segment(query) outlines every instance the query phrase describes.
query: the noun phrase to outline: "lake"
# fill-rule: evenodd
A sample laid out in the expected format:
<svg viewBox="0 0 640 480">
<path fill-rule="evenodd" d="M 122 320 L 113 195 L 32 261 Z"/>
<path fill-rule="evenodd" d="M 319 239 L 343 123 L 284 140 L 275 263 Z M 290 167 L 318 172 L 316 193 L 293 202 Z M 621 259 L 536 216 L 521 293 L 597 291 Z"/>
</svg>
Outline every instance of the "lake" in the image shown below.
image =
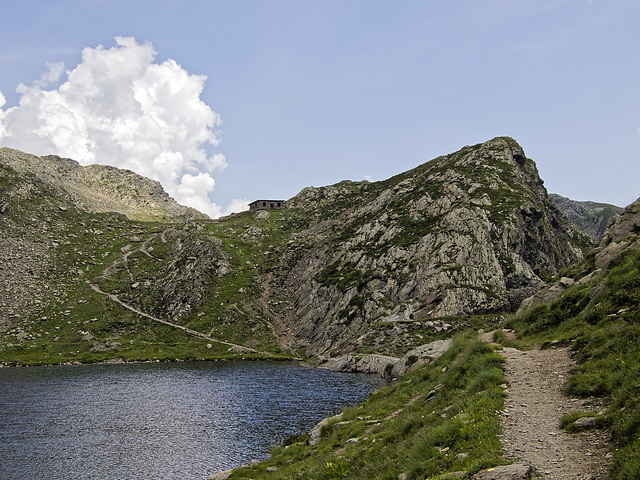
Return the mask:
<svg viewBox="0 0 640 480">
<path fill-rule="evenodd" d="M 268 456 L 271 447 L 280 443 L 289 435 L 308 431 L 324 417 L 335 414 L 343 407 L 360 403 L 384 383 L 381 379 L 367 375 L 343 374 L 305 367 L 289 362 L 189 362 L 137 364 L 60 366 L 0 369 L 0 478 L 4 480 L 71 479 L 204 479 L 216 472 Z"/>
</svg>

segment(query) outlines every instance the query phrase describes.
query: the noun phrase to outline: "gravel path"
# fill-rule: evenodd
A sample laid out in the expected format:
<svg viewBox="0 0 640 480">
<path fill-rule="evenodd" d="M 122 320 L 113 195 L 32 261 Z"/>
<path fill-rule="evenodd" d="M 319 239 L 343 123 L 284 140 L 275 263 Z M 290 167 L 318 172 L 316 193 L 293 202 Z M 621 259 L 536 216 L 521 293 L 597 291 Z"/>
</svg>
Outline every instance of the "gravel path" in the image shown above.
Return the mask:
<svg viewBox="0 0 640 480">
<path fill-rule="evenodd" d="M 506 455 L 516 460 L 526 462 L 534 466 L 539 477 L 546 480 L 583 480 L 605 478 L 608 467 L 608 435 L 599 429 L 570 434 L 559 428 L 559 421 L 563 415 L 576 411 L 594 411 L 596 407 L 583 405 L 583 400 L 566 398 L 561 391 L 570 374 L 572 363 L 566 348 L 523 351 L 512 348 L 505 348 L 502 352 L 507 361 L 506 376 L 510 385 L 505 410 L 502 415 L 502 442 Z"/>
</svg>

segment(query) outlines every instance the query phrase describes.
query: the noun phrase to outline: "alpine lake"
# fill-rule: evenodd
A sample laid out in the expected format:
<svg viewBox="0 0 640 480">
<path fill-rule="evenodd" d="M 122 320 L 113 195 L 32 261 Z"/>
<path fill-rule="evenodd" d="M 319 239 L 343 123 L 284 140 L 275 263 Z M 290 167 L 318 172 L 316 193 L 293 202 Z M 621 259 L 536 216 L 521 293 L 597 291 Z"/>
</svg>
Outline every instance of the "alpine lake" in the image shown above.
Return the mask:
<svg viewBox="0 0 640 480">
<path fill-rule="evenodd" d="M 321 369 L 304 367 L 292 362 L 239 362 L 194 362 L 119 364 L 1 368 L 0 373 L 0 478 L 5 480 L 22 479 L 38 480 L 105 479 L 205 479 L 217 472 L 268 457 L 271 448 L 283 442 L 287 437 L 308 431 L 323 418 L 338 413 L 342 408 L 360 403 L 386 382 L 372 375 L 336 373 Z"/>
</svg>

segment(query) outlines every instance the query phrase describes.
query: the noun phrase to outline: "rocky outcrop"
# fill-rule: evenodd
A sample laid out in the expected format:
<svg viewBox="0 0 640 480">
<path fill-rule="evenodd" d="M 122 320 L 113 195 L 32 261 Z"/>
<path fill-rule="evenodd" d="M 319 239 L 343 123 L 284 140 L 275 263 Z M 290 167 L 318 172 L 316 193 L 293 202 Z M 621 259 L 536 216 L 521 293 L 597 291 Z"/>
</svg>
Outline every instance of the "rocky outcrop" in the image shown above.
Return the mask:
<svg viewBox="0 0 640 480">
<path fill-rule="evenodd" d="M 549 197 L 554 203 L 571 221 L 577 225 L 580 230 L 595 238 L 601 238 L 615 216 L 621 213 L 625 209 L 613 205 L 588 201 L 577 201 L 555 194 L 550 194 Z"/>
<path fill-rule="evenodd" d="M 96 165 L 82 166 L 74 160 L 50 155 L 40 157 L 9 148 L 0 148 L 0 164 L 10 167 L 19 173 L 28 173 L 59 190 L 59 192 L 79 209 L 94 212 L 118 212 L 133 220 L 154 221 L 173 221 L 209 217 L 193 209 L 178 204 L 165 192 L 159 182 L 148 179 L 131 171 L 108 166 Z"/>
<path fill-rule="evenodd" d="M 549 285 L 545 284 L 541 285 L 539 289 L 531 296 L 523 300 L 517 312 L 518 315 L 535 306 L 551 303 L 561 297 L 566 289 L 567 288 L 575 283 L 571 278 L 563 277 L 557 282 Z"/>
<path fill-rule="evenodd" d="M 281 260 L 279 275 L 281 286 L 292 298 L 294 306 L 286 313 L 301 346 L 316 354 L 331 353 L 337 344 L 356 338 L 370 330 L 373 322 L 390 318 L 416 320 L 453 315 L 510 311 L 518 308 L 518 291 L 535 289 L 545 277 L 580 258 L 593 244 L 591 239 L 571 224 L 549 199 L 534 163 L 514 140 L 501 137 L 434 160 L 384 182 L 343 182 L 330 187 L 306 189 L 288 202 L 289 207 L 303 211 L 309 216 L 310 226 L 295 236 Z"/>
<path fill-rule="evenodd" d="M 391 369 L 399 360 L 398 358 L 384 355 L 375 354 L 363 355 L 365 356 L 348 355 L 336 358 L 331 358 L 320 367 L 336 372 L 364 373 L 371 374 L 378 374 L 382 376 L 390 376 Z"/>
<path fill-rule="evenodd" d="M 324 430 L 327 429 L 330 424 L 340 421 L 343 417 L 342 413 L 331 417 L 326 418 L 321 421 L 310 431 L 309 435 L 308 444 L 313 446 L 318 444 L 322 436 Z"/>
<path fill-rule="evenodd" d="M 146 310 L 150 313 L 166 319 L 177 319 L 189 313 L 205 300 L 206 287 L 209 283 L 220 280 L 230 271 L 229 256 L 220 248 L 222 242 L 215 237 L 197 236 L 182 229 L 170 228 L 163 233 L 166 242 L 171 245 L 171 254 L 168 261 L 157 262 L 157 271 L 153 274 L 153 279 L 149 278 L 144 282 L 133 283 L 133 288 L 122 294 L 122 299 L 133 306 L 142 307 L 141 299 L 152 297 L 158 300 L 151 305 L 146 305 Z M 117 275 L 126 268 L 126 264 L 119 262 L 113 270 L 107 272 L 105 280 Z M 153 256 L 153 250 L 148 254 Z"/>
<path fill-rule="evenodd" d="M 399 378 L 433 360 L 437 359 L 447 351 L 451 345 L 452 340 L 438 340 L 413 349 L 400 358 L 377 354 L 359 355 L 347 355 L 329 359 L 320 366 L 335 372 L 344 372 L 377 374 L 387 378 Z"/>
<path fill-rule="evenodd" d="M 604 235 L 599 246 L 596 250 L 596 266 L 599 268 L 606 268 L 610 262 L 628 248 L 636 249 L 640 248 L 637 241 L 636 241 L 640 232 L 640 198 L 626 207 L 624 211 L 614 219 L 611 225 Z"/>
</svg>

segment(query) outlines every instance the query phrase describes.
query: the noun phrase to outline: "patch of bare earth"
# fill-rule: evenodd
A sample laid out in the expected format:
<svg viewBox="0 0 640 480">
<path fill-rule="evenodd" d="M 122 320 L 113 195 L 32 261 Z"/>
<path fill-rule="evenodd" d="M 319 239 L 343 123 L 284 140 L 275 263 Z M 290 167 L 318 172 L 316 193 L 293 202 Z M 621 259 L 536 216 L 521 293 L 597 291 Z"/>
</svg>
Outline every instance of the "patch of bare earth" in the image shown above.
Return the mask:
<svg viewBox="0 0 640 480">
<path fill-rule="evenodd" d="M 597 411 L 597 407 L 581 400 L 568 398 L 563 393 L 563 388 L 570 375 L 572 364 L 567 348 L 553 348 L 542 350 L 521 351 L 514 348 L 503 348 L 502 353 L 506 360 L 506 376 L 510 385 L 504 411 L 501 416 L 502 430 L 502 444 L 506 455 L 516 461 L 523 461 L 533 466 L 539 478 L 551 480 L 583 480 L 605 478 L 608 468 L 609 435 L 603 430 L 589 430 L 577 433 L 568 433 L 560 428 L 560 418 L 564 415 L 578 411 Z"/>
</svg>

